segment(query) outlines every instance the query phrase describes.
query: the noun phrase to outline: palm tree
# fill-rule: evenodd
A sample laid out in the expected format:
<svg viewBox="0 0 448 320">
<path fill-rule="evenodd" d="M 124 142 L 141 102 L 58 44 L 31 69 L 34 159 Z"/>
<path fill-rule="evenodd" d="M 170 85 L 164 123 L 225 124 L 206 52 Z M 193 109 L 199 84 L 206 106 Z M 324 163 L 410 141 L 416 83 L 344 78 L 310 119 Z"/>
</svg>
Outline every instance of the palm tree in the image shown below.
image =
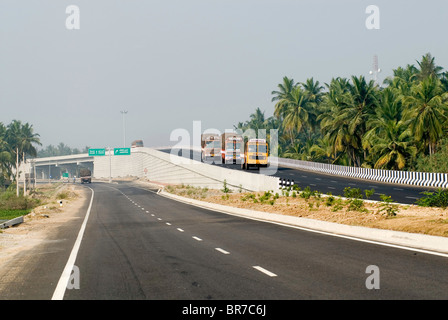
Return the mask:
<svg viewBox="0 0 448 320">
<path fill-rule="evenodd" d="M 390 168 L 396 170 L 402 170 L 416 155 L 417 149 L 414 145 L 411 132 L 405 122 L 394 120 L 384 120 L 380 135 L 374 134 L 374 128 L 365 135 L 363 140 L 367 142 L 372 155 L 375 155 L 376 160 L 373 168 Z"/>
<path fill-rule="evenodd" d="M 20 162 L 25 161 L 25 155 L 28 154 L 32 156 L 36 156 L 37 152 L 33 144 L 40 144 L 39 135 L 35 133 L 33 127 L 27 123 L 24 125 L 21 121 L 17 120 L 13 120 L 8 126 L 6 135 L 7 139 L 10 149 L 16 158 L 15 169 L 16 167 L 16 189 L 17 197 L 19 194 L 19 185 L 18 181 L 19 175 L 19 168 Z"/>
<path fill-rule="evenodd" d="M 6 138 L 6 128 L 3 123 L 0 123 L 0 182 L 2 186 L 4 185 L 7 180 L 9 181 L 12 173 L 11 169 L 13 161 Z"/>
<path fill-rule="evenodd" d="M 432 57 L 430 53 L 425 54 L 427 55 L 422 56 L 422 60 L 417 62 L 420 68 L 420 69 L 417 76 L 420 81 L 425 79 L 430 76 L 434 77 L 439 78 L 443 69 L 442 67 L 436 65 L 434 61 L 435 57 Z"/>
<path fill-rule="evenodd" d="M 324 161 L 328 163 L 333 163 L 338 159 L 335 157 L 334 150 L 333 145 L 332 145 L 328 136 L 324 136 L 324 137 L 317 140 L 317 143 L 312 146 L 309 150 L 311 157 L 314 161 Z"/>
<path fill-rule="evenodd" d="M 272 91 L 271 94 L 275 96 L 272 98 L 272 102 L 277 101 L 278 101 L 275 107 L 275 113 L 277 117 L 280 117 L 281 113 L 282 105 L 281 101 L 285 99 L 288 99 L 292 91 L 296 86 L 296 85 L 293 79 L 289 79 L 286 75 L 283 79 L 283 83 L 279 84 L 278 85 L 279 90 L 277 91 Z"/>
<path fill-rule="evenodd" d="M 324 97 L 324 86 L 321 86 L 319 81 L 314 81 L 314 78 L 310 78 L 306 80 L 306 82 L 301 84 L 307 96 L 310 103 L 309 106 L 309 118 L 308 122 L 310 126 L 310 133 L 316 131 L 318 124 L 317 118 L 319 114 L 319 109 Z"/>
<path fill-rule="evenodd" d="M 284 104 L 285 108 L 283 115 L 284 117 L 283 122 L 285 129 L 291 132 L 295 132 L 299 133 L 307 127 L 310 127 L 310 123 L 309 121 L 310 115 L 311 101 L 308 95 L 300 88 L 302 87 L 296 86 L 292 91 L 289 98 L 282 100 Z"/>
<path fill-rule="evenodd" d="M 352 77 L 352 83 L 347 86 L 342 87 L 340 81 L 336 81 L 332 83 L 326 104 L 328 108 L 326 114 L 320 117 L 322 130 L 328 137 L 334 146 L 334 153 L 341 152 L 346 152 L 354 165 L 359 167 L 366 156 L 366 152 L 362 148 L 362 138 L 367 130 L 367 124 L 375 109 L 378 103 L 378 95 L 377 88 L 374 81 L 367 82 L 363 76 L 358 77 Z"/>
<path fill-rule="evenodd" d="M 416 141 L 423 143 L 424 148 L 428 147 L 429 155 L 434 153 L 437 142 L 442 136 L 448 113 L 447 93 L 443 91 L 439 79 L 429 76 L 417 85 L 412 87 L 410 96 L 404 97 L 403 102 L 405 106 L 404 117 L 409 124 Z"/>
</svg>

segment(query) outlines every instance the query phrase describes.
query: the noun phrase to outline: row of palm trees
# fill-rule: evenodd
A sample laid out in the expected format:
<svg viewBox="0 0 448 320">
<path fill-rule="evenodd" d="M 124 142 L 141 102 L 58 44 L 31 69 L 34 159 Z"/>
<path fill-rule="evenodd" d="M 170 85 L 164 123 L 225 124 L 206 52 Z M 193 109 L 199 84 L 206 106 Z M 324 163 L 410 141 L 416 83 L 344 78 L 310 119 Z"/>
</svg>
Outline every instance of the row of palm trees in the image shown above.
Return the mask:
<svg viewBox="0 0 448 320">
<path fill-rule="evenodd" d="M 38 154 L 35 145 L 41 145 L 39 137 L 39 134 L 35 133 L 33 126 L 28 123 L 23 123 L 18 120 L 14 120 L 7 125 L 0 123 L 0 182 L 2 186 L 14 180 L 16 181 L 16 192 L 18 197 L 19 195 L 18 171 L 22 162 L 26 162 L 27 157 L 34 157 Z"/>
<path fill-rule="evenodd" d="M 286 77 L 272 93 L 275 104 L 273 116 L 266 119 L 259 107 L 247 122 L 238 124 L 235 128 L 246 129 L 252 126 L 262 127 L 266 129 L 275 128 L 279 130 L 279 156 L 353 166 L 401 170 L 415 170 L 418 157 L 430 157 L 447 146 L 442 143 L 448 136 L 448 72 L 443 72 L 443 68 L 435 64 L 434 58 L 428 53 L 415 65 L 409 65 L 393 70 L 393 75 L 385 80 L 380 87 L 374 80 L 367 81 L 364 76 L 345 78 L 338 77 L 323 85 L 311 78 L 302 83 Z"/>
</svg>

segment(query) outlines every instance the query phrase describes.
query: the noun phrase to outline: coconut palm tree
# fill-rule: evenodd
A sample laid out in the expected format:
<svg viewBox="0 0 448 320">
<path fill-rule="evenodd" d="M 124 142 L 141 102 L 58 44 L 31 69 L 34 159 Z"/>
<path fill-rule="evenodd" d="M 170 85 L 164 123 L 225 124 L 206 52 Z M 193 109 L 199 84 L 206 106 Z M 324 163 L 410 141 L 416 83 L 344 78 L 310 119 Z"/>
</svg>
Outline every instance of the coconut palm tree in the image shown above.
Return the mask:
<svg viewBox="0 0 448 320">
<path fill-rule="evenodd" d="M 286 99 L 287 100 L 288 100 L 293 89 L 297 86 L 294 81 L 293 79 L 289 79 L 286 75 L 283 79 L 283 83 L 279 84 L 278 85 L 279 90 L 275 91 L 272 91 L 271 94 L 275 96 L 272 98 L 272 102 L 277 101 L 274 114 L 279 118 L 281 118 L 283 106 L 283 104 L 282 100 Z"/>
<path fill-rule="evenodd" d="M 384 168 L 399 170 L 403 169 L 416 155 L 417 149 L 412 138 L 412 133 L 404 121 L 394 120 L 384 120 L 382 125 L 380 134 L 375 134 L 374 129 L 373 129 L 366 134 L 363 139 L 369 145 L 369 149 L 376 159 L 374 166 L 375 169 Z"/>
<path fill-rule="evenodd" d="M 2 187 L 4 185 L 6 181 L 9 181 L 12 173 L 11 167 L 13 162 L 11 153 L 10 152 L 9 146 L 6 139 L 6 128 L 3 123 L 0 123 L 0 182 Z"/>
<path fill-rule="evenodd" d="M 283 122 L 285 129 L 291 132 L 295 132 L 299 133 L 307 128 L 311 130 L 309 121 L 310 117 L 311 109 L 312 102 L 309 97 L 301 87 L 297 86 L 292 91 L 288 99 L 283 99 L 284 103 L 285 109 L 283 113 Z"/>
<path fill-rule="evenodd" d="M 25 155 L 28 154 L 32 156 L 36 156 L 37 152 L 33 144 L 41 144 L 39 139 L 39 135 L 35 133 L 33 127 L 29 123 L 23 124 L 18 120 L 14 120 L 8 125 L 6 135 L 10 150 L 15 156 L 16 160 L 15 167 L 16 171 L 15 175 L 16 181 L 16 189 L 17 197 L 19 194 L 19 185 L 18 181 L 19 173 L 19 167 L 21 162 L 25 160 Z"/>
<path fill-rule="evenodd" d="M 422 60 L 417 62 L 420 68 L 418 73 L 417 78 L 421 81 L 425 79 L 430 76 L 434 77 L 439 78 L 443 69 L 442 67 L 436 65 L 434 61 L 436 59 L 429 53 L 425 54 L 427 55 L 422 56 Z"/>
<path fill-rule="evenodd" d="M 418 84 L 412 87 L 410 95 L 403 98 L 403 102 L 405 109 L 403 116 L 409 125 L 417 142 L 422 142 L 425 148 L 428 148 L 429 156 L 434 153 L 438 141 L 443 135 L 448 113 L 447 93 L 442 90 L 440 80 L 432 76 L 429 76 Z"/>
</svg>

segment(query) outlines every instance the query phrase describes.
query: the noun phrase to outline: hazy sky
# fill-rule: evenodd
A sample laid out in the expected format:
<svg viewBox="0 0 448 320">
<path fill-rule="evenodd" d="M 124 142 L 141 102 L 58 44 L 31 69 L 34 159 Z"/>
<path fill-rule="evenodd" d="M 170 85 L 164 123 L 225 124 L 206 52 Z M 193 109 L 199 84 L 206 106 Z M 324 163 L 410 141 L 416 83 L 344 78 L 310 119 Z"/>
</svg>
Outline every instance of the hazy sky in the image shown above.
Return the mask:
<svg viewBox="0 0 448 320">
<path fill-rule="evenodd" d="M 440 0 L 419 1 L 339 0 L 132 0 L 56 0 L 0 0 L 0 94 L 1 122 L 7 124 L 15 118 L 32 124 L 45 146 L 62 142 L 72 147 L 121 147 L 123 143 L 123 126 L 121 110 L 126 110 L 126 144 L 141 138 L 147 146 L 170 145 L 170 133 L 177 127 L 192 131 L 193 120 L 202 121 L 202 129 L 214 128 L 224 131 L 247 118 L 259 106 L 267 116 L 273 115 L 272 93 L 285 75 L 301 83 L 312 77 L 323 84 L 338 76 L 365 75 L 369 80 L 374 54 L 378 55 L 381 81 L 391 74 L 393 68 L 413 63 L 428 51 L 434 56 L 437 64 L 448 68 L 448 42 L 445 35 L 448 25 L 448 2 Z M 366 26 L 366 7 L 375 4 L 380 10 L 380 29 L 369 30 Z M 66 26 L 68 5 L 76 5 L 80 11 L 80 30 L 69 30 Z"/>
</svg>

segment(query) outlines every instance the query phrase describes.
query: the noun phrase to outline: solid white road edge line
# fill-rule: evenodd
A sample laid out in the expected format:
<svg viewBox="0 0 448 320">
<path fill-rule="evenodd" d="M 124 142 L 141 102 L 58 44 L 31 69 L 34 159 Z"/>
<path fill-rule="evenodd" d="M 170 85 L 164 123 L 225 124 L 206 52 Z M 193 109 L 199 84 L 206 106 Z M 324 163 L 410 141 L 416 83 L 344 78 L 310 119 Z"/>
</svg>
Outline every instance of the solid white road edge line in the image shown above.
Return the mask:
<svg viewBox="0 0 448 320">
<path fill-rule="evenodd" d="M 93 201 L 94 195 L 94 190 L 89 187 L 88 188 L 92 191 L 92 195 L 86 215 L 82 224 L 76 240 L 66 265 L 59 280 L 56 288 L 52 296 L 52 300 L 62 300 L 64 296 L 66 288 L 72 272 L 77 255 L 82 239 L 84 232 L 90 213 Z"/>
</svg>

